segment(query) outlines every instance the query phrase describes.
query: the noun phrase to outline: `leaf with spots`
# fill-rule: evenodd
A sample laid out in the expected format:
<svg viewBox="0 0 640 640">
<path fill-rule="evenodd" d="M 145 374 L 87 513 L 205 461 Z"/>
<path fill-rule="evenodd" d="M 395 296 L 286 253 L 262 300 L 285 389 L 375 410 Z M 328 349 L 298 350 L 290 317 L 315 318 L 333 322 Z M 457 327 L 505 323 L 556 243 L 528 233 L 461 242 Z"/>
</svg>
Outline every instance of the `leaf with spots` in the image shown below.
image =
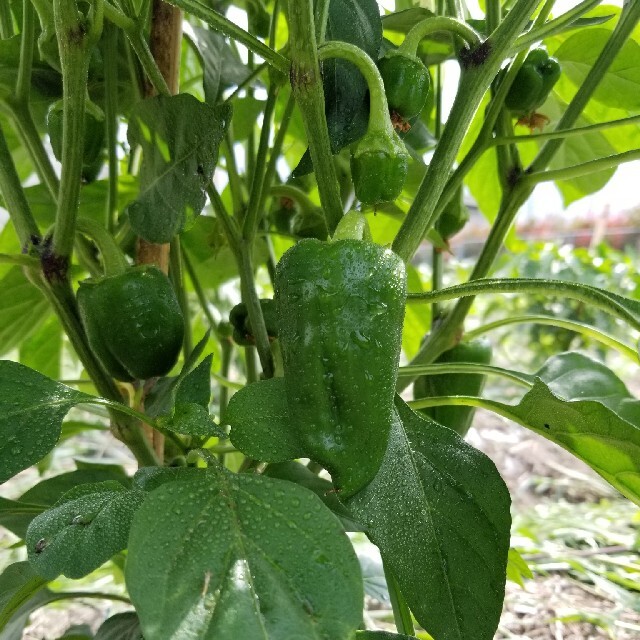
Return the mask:
<svg viewBox="0 0 640 640">
<path fill-rule="evenodd" d="M 71 408 L 80 403 L 92 400 L 92 396 L 77 391 L 56 382 L 23 365 L 3 359 L 0 363 L 0 482 L 4 482 L 20 471 L 36 463 L 52 450 L 60 437 L 62 420 Z"/>
<path fill-rule="evenodd" d="M 139 617 L 144 637 L 159 640 L 186 638 L 214 640 L 305 638 L 311 640 L 334 640 L 352 637 L 362 620 L 363 588 L 358 562 L 352 547 L 339 522 L 313 493 L 294 484 L 259 476 L 241 475 L 210 469 L 202 479 L 168 483 L 155 490 L 135 516 L 131 531 L 125 581 Z"/>
<path fill-rule="evenodd" d="M 29 561 L 38 574 L 52 580 L 61 574 L 74 579 L 83 577 L 99 567 L 116 553 L 126 548 L 133 515 L 147 496 L 142 490 L 129 490 L 115 480 L 100 483 L 80 485 L 63 495 L 53 508 L 34 518 L 27 531 L 26 540 Z"/>
<path fill-rule="evenodd" d="M 345 502 L 351 512 L 364 526 L 370 538 L 379 548 L 386 563 L 395 576 L 405 598 L 418 622 L 437 640 L 489 640 L 494 637 L 503 604 L 510 533 L 510 500 L 507 488 L 491 460 L 462 440 L 455 432 L 413 412 L 401 399 L 396 397 L 396 414 L 386 454 L 377 475 L 370 484 Z"/>
<path fill-rule="evenodd" d="M 231 119 L 231 107 L 227 105 L 213 106 L 200 102 L 188 93 L 174 96 L 157 96 L 138 103 L 133 109 L 129 122 L 128 139 L 132 148 L 139 145 L 144 153 L 140 173 L 140 195 L 127 209 L 133 230 L 151 243 L 168 243 L 175 235 L 190 227 L 205 205 L 206 198 L 205 189 L 212 179 L 218 156 L 218 148 Z"/>
</svg>

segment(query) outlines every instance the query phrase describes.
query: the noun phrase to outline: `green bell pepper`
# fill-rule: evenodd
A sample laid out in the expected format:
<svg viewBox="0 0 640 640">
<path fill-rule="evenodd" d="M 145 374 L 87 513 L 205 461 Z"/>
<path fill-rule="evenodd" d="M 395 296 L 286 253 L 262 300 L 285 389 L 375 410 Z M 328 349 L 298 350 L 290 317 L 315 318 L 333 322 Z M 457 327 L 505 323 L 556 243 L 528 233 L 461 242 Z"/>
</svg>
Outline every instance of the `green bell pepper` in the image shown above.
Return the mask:
<svg viewBox="0 0 640 640">
<path fill-rule="evenodd" d="M 394 112 L 403 119 L 407 121 L 419 115 L 426 103 L 430 88 L 430 77 L 428 69 L 417 56 L 411 56 L 393 51 L 388 53 L 378 61 L 378 67 L 383 80 L 390 112 Z"/>
<path fill-rule="evenodd" d="M 530 52 L 518 72 L 505 98 L 505 106 L 517 115 L 522 116 L 530 115 L 545 102 L 551 91 L 561 75 L 561 68 L 559 62 L 554 58 L 550 57 L 544 48 L 537 48 Z"/>
</svg>

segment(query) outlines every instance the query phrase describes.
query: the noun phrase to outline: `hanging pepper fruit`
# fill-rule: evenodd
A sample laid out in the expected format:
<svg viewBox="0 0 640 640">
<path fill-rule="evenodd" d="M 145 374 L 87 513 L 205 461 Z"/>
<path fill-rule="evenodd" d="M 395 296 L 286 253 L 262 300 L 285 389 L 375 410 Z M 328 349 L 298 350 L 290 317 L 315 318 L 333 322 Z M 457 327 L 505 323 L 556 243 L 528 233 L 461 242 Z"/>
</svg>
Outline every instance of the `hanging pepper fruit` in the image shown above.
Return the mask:
<svg viewBox="0 0 640 640">
<path fill-rule="evenodd" d="M 481 374 L 461 373 L 444 374 L 420 376 L 414 383 L 414 399 L 444 396 L 464 395 L 473 396 L 479 395 L 483 388 L 486 376 Z M 467 342 L 463 342 L 444 352 L 436 359 L 435 363 L 463 363 L 490 364 L 493 348 L 487 339 L 478 339 Z M 475 407 L 458 406 L 450 405 L 425 408 L 420 411 L 444 426 L 454 430 L 464 437 L 470 428 L 475 411 Z"/>
<path fill-rule="evenodd" d="M 389 110 L 384 88 L 384 82 L 376 65 L 366 53 L 354 45 L 342 42 L 326 42 L 319 50 L 319 58 L 340 57 L 352 62 L 363 73 L 368 85 L 370 96 L 370 112 L 367 132 L 356 145 L 351 158 L 351 171 L 356 197 L 360 202 L 373 205 L 394 200 L 400 195 L 407 177 L 409 156 L 401 139 L 394 130 L 389 117 Z"/>
<path fill-rule="evenodd" d="M 275 295 L 289 420 L 295 429 L 306 455 L 326 468 L 344 498 L 354 494 L 373 479 L 385 453 L 394 407 L 395 386 L 401 345 L 402 324 L 406 299 L 406 277 L 403 261 L 390 250 L 370 242 L 350 239 L 325 242 L 310 239 L 301 241 L 285 253 L 276 268 Z"/>
<path fill-rule="evenodd" d="M 91 103 L 87 103 L 87 108 L 84 115 L 84 138 L 82 179 L 87 183 L 94 181 L 102 166 L 103 162 L 102 153 L 104 146 L 106 132 L 105 127 L 104 116 L 99 108 Z M 63 104 L 61 100 L 51 105 L 47 113 L 47 130 L 54 155 L 59 162 L 62 158 L 63 134 Z"/>
<path fill-rule="evenodd" d="M 445 207 L 435 223 L 435 229 L 445 241 L 452 237 L 462 230 L 469 220 L 470 216 L 468 208 L 464 205 L 463 198 L 463 189 L 461 185 L 454 196 Z"/>
<path fill-rule="evenodd" d="M 241 346 L 255 346 L 256 341 L 252 331 L 247 308 L 245 303 L 239 303 L 232 308 L 229 316 L 229 320 L 233 328 L 232 334 L 234 342 Z M 270 299 L 260 299 L 260 304 L 269 338 L 273 339 L 277 338 L 278 333 L 277 328 L 275 300 Z"/>
<path fill-rule="evenodd" d="M 327 223 L 322 208 L 315 204 L 304 191 L 292 185 L 286 184 L 273 186 L 270 191 L 271 195 L 276 196 L 289 213 L 289 232 L 299 238 L 313 238 L 324 240 L 328 237 Z M 279 214 L 284 218 L 284 210 Z M 284 226 L 284 219 L 282 225 Z"/>
<path fill-rule="evenodd" d="M 546 100 L 561 74 L 561 68 L 559 62 L 554 58 L 550 57 L 544 48 L 537 48 L 530 52 L 518 72 L 505 99 L 505 106 L 519 116 L 528 116 L 534 113 Z"/>
<path fill-rule="evenodd" d="M 112 237 L 96 223 L 90 220 L 78 219 L 78 230 L 92 238 L 100 250 L 105 268 L 105 277 L 93 278 L 81 282 L 77 294 L 77 300 L 81 321 L 91 348 L 110 375 L 121 381 L 151 378 L 167 374 L 176 362 L 182 346 L 184 331 L 184 318 L 173 288 L 167 276 L 157 267 L 148 264 L 130 268 Z"/>
<path fill-rule="evenodd" d="M 378 61 L 378 66 L 383 80 L 390 113 L 395 114 L 406 122 L 419 115 L 426 103 L 430 88 L 430 77 L 428 69 L 417 56 L 412 56 L 396 51 L 391 51 Z"/>
</svg>

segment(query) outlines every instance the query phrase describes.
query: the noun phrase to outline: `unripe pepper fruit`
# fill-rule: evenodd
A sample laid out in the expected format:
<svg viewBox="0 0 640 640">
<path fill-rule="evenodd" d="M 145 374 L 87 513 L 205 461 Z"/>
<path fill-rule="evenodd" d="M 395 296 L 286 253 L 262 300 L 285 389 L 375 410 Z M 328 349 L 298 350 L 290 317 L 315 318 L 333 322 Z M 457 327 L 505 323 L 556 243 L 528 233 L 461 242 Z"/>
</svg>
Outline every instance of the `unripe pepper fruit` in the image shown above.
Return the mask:
<svg viewBox="0 0 640 640">
<path fill-rule="evenodd" d="M 410 120 L 420 114 L 426 103 L 430 88 L 430 76 L 428 70 L 419 58 L 394 51 L 388 53 L 378 61 L 378 67 L 383 80 L 390 112 L 395 113 L 406 121 Z"/>
</svg>

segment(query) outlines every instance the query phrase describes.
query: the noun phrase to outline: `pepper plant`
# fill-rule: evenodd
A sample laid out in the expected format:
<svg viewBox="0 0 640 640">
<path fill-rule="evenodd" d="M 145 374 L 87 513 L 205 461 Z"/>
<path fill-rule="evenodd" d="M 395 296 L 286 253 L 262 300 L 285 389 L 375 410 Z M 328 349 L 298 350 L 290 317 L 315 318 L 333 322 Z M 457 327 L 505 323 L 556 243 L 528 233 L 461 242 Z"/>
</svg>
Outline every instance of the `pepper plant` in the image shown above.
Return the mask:
<svg viewBox="0 0 640 640">
<path fill-rule="evenodd" d="M 619 164 L 640 158 L 640 1 L 612 6 L 598 0 L 583 0 L 562 14 L 551 0 L 483 0 L 483 19 L 472 19 L 463 0 L 396 1 L 394 11 L 382 11 L 375 0 L 4 0 L 0 5 L 0 195 L 9 217 L 0 234 L 0 352 L 10 359 L 0 361 L 0 482 L 20 476 L 21 495 L 0 500 L 0 523 L 18 539 L 0 576 L 0 638 L 19 638 L 32 611 L 55 601 L 90 597 L 129 603 L 131 611 L 107 618 L 94 638 L 332 640 L 428 637 L 438 640 L 491 640 L 499 620 L 509 559 L 510 494 L 492 462 L 463 440 L 477 406 L 495 412 L 563 447 L 588 464 L 630 500 L 640 504 L 640 405 L 612 369 L 581 352 L 556 353 L 535 373 L 491 365 L 491 329 L 533 321 L 582 334 L 638 364 L 639 301 L 580 281 L 490 277 L 518 212 L 541 182 L 556 182 L 567 204 L 604 187 Z M 464 333 L 474 297 L 504 295 L 578 301 L 611 317 L 614 334 L 562 315 L 507 316 Z M 349 536 L 353 531 L 367 537 L 380 551 L 398 634 L 364 628 L 364 579 Z M 444 288 L 449 239 L 467 223 L 463 187 L 493 224 L 469 279 Z M 62 459 L 63 442 L 96 429 L 131 452 L 128 466 Z M 502 377 L 523 388 L 518 400 L 504 403 L 491 394 L 492 381 Z M 442 95 L 453 61 L 461 71 L 453 105 L 445 118 Z M 433 246 L 431 275 L 425 281 L 412 259 L 424 246 Z"/>
</svg>

